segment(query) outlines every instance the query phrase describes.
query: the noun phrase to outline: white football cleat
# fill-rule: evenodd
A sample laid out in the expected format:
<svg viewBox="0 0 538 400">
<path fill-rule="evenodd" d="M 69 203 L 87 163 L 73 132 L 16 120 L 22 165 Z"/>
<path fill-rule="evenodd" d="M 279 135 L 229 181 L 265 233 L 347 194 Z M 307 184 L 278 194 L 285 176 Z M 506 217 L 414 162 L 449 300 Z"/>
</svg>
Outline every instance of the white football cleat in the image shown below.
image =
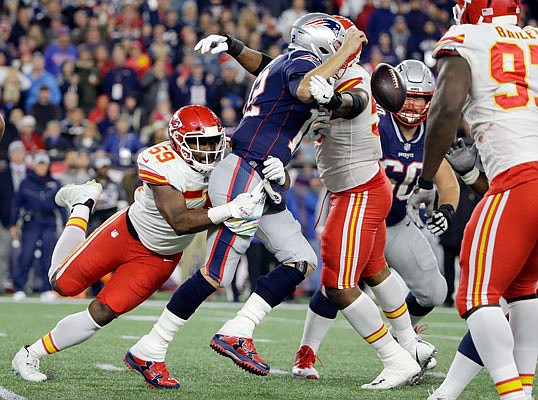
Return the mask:
<svg viewBox="0 0 538 400">
<path fill-rule="evenodd" d="M 431 361 L 437 353 L 436 347 L 430 343 L 425 341 L 418 336 L 414 340 L 403 348 L 408 351 L 421 367 L 422 371 L 436 367 L 436 362 L 431 367 Z"/>
<path fill-rule="evenodd" d="M 441 388 L 437 388 L 432 394 L 431 393 L 427 399 L 428 400 L 456 400 L 456 398 L 450 396 L 441 390 Z"/>
<path fill-rule="evenodd" d="M 35 382 L 43 381 L 47 379 L 47 376 L 39 371 L 39 365 L 40 361 L 39 358 L 34 356 L 28 351 L 26 346 L 21 348 L 15 356 L 12 361 L 12 366 L 14 371 L 18 374 L 25 380 Z"/>
<path fill-rule="evenodd" d="M 56 193 L 55 200 L 56 204 L 61 207 L 65 207 L 70 209 L 77 204 L 85 204 L 89 199 L 93 200 L 93 206 L 102 192 L 102 185 L 93 180 L 80 185 L 67 185 L 63 187 Z"/>
<path fill-rule="evenodd" d="M 401 349 L 401 351 L 395 356 L 385 362 L 383 371 L 370 383 L 360 386 L 364 389 L 384 390 L 394 388 L 409 383 L 414 384 L 421 371 L 421 367 L 405 350 Z"/>
<path fill-rule="evenodd" d="M 310 346 L 304 345 L 297 351 L 295 358 L 295 362 L 292 368 L 292 376 L 296 378 L 307 379 L 319 379 L 320 376 L 318 371 L 315 368 L 316 355 Z"/>
<path fill-rule="evenodd" d="M 45 291 L 40 294 L 40 301 L 46 303 L 51 303 L 56 301 L 57 299 L 57 298 L 53 291 Z"/>
<path fill-rule="evenodd" d="M 27 296 L 25 292 L 23 291 L 16 291 L 13 295 L 12 297 L 13 301 L 18 302 L 23 300 L 27 298 Z"/>
</svg>

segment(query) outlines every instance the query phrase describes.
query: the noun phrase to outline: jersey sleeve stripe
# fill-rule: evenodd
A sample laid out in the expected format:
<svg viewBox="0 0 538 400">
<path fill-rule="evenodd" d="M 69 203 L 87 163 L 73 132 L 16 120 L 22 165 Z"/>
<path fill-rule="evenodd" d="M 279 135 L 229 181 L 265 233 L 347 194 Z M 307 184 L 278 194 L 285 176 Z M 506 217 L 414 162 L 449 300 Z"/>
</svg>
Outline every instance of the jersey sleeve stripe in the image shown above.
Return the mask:
<svg viewBox="0 0 538 400">
<path fill-rule="evenodd" d="M 147 182 L 157 184 L 168 184 L 168 180 L 164 177 L 162 176 L 146 170 L 141 169 L 139 172 L 140 179 Z"/>
<path fill-rule="evenodd" d="M 461 44 L 463 44 L 465 39 L 465 34 L 461 34 L 463 35 L 452 36 L 443 38 L 437 42 L 437 43 L 434 47 L 434 49 L 441 45 L 442 44 L 450 41 L 455 42 Z"/>
<path fill-rule="evenodd" d="M 341 92 L 347 89 L 355 87 L 359 84 L 362 83 L 362 77 L 357 77 L 359 78 L 355 78 L 342 83 L 334 91 Z"/>
<path fill-rule="evenodd" d="M 439 58 L 443 56 L 460 56 L 459 52 L 455 50 L 451 49 L 442 49 L 435 53 L 434 59 L 435 58 Z"/>
<path fill-rule="evenodd" d="M 199 189 L 201 190 L 189 190 L 182 193 L 185 199 L 193 200 L 194 199 L 199 199 L 203 198 L 204 194 L 203 190 Z"/>
</svg>

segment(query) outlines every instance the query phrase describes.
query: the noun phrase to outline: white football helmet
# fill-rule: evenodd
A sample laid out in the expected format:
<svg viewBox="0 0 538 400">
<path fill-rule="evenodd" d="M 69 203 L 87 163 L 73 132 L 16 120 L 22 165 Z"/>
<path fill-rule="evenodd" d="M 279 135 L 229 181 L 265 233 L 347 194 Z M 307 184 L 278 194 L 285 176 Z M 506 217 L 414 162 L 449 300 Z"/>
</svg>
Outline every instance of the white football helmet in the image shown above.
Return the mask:
<svg viewBox="0 0 538 400">
<path fill-rule="evenodd" d="M 290 48 L 300 48 L 312 52 L 324 62 L 339 49 L 343 42 L 345 30 L 341 23 L 332 16 L 324 13 L 310 13 L 294 21 L 292 26 L 290 35 L 291 35 Z"/>
</svg>

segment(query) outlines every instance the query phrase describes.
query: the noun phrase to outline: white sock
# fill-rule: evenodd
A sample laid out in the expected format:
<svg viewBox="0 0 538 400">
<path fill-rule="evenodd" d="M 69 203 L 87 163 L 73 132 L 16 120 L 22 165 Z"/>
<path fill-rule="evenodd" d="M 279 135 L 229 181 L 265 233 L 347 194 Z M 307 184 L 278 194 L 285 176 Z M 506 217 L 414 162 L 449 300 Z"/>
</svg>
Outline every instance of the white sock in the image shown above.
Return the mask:
<svg viewBox="0 0 538 400">
<path fill-rule="evenodd" d="M 53 353 L 60 351 L 88 340 L 100 327 L 93 319 L 87 309 L 78 313 L 69 315 L 57 323 L 54 329 L 38 340 L 28 348 L 28 351 L 33 353 L 40 358 Z"/>
<path fill-rule="evenodd" d="M 75 206 L 66 224 L 64 229 L 57 242 L 52 254 L 51 265 L 48 272 L 49 281 L 64 261 L 75 249 L 79 245 L 85 240 L 86 236 L 87 223 L 90 215 L 90 209 L 86 206 L 80 204 Z"/>
<path fill-rule="evenodd" d="M 143 360 L 150 361 L 163 362 L 165 359 L 168 346 L 173 339 L 174 336 L 188 321 L 178 317 L 166 308 L 165 309 L 149 333 L 141 338 L 137 343 L 130 348 L 130 352 L 137 357 Z"/>
<path fill-rule="evenodd" d="M 247 338 L 252 338 L 253 332 L 256 326 L 262 321 L 266 314 L 270 312 L 272 308 L 263 298 L 256 293 L 252 293 L 245 304 L 238 312 L 234 318 L 226 322 L 217 333 L 228 336 L 235 336 Z"/>
<path fill-rule="evenodd" d="M 459 352 L 457 352 L 447 374 L 443 382 L 439 388 L 451 398 L 458 398 L 461 393 L 478 374 L 483 367 Z"/>
<path fill-rule="evenodd" d="M 508 305 L 509 315 L 509 321 L 514 337 L 514 347 L 513 354 L 524 390 L 529 399 L 532 395 L 532 391 L 535 374 L 536 362 L 538 355 L 538 343 L 537 339 L 538 325 L 538 298 L 512 302 Z"/>
<path fill-rule="evenodd" d="M 385 315 L 390 321 L 392 328 L 391 333 L 396 337 L 398 341 L 404 348 L 412 344 L 416 339 L 416 334 L 413 328 L 405 300 L 406 292 L 395 276 L 391 273 L 383 282 L 375 286 L 371 287 L 372 291 L 375 295 Z"/>
<path fill-rule="evenodd" d="M 321 316 L 317 314 L 309 308 L 307 310 L 307 314 L 304 327 L 303 334 L 301 341 L 301 346 L 306 345 L 312 348 L 315 354 L 317 354 L 321 342 L 334 322 L 334 319 L 326 318 Z"/>
<path fill-rule="evenodd" d="M 362 292 L 357 299 L 341 311 L 348 321 L 359 334 L 362 337 L 382 355 L 382 347 L 392 341 L 396 343 L 390 334 L 388 334 L 388 330 L 380 316 L 378 308 L 373 301 L 366 295 Z"/>
<path fill-rule="evenodd" d="M 503 399 L 525 399 L 518 371 L 513 357 L 514 340 L 510 326 L 503 312 L 500 307 L 481 307 L 474 312 L 466 319 L 476 348 L 483 362 L 495 384 L 500 398 Z"/>
</svg>

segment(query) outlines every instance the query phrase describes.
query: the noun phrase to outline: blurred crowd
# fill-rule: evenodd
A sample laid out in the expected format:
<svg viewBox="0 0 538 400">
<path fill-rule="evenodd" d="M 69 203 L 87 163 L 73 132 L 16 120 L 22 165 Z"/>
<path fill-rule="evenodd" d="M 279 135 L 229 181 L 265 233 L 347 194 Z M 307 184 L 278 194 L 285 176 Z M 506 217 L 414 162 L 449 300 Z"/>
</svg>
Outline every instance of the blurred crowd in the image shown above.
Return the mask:
<svg viewBox="0 0 538 400">
<path fill-rule="evenodd" d="M 225 33 L 235 36 L 251 47 L 275 57 L 285 50 L 292 22 L 306 13 L 318 11 L 347 16 L 368 35 L 369 43 L 363 50 L 361 59 L 365 69 L 372 70 L 380 61 L 395 65 L 405 58 L 420 59 L 433 68 L 432 49 L 451 24 L 453 0 L 200 0 L 0 0 L 0 111 L 6 119 L 6 132 L 0 144 L 0 173 L 9 173 L 11 190 L 3 190 L 8 181 L 4 180 L 0 203 L 4 215 L 0 232 L 0 258 L 7 259 L 7 243 L 14 239 L 5 233 L 24 216 L 25 210 L 6 211 L 26 174 L 26 169 L 38 164 L 31 156 L 37 154 L 59 184 L 82 183 L 92 178 L 110 182 L 109 197 L 103 201 L 101 217 L 128 204 L 138 183 L 134 168 L 137 153 L 143 148 L 167 139 L 167 122 L 177 108 L 189 104 L 206 105 L 216 112 L 231 135 L 242 114 L 242 109 L 253 78 L 226 54 L 200 57 L 192 51 L 198 40 L 208 35 Z M 301 148 L 292 164 L 297 183 L 294 187 L 295 214 L 303 224 L 307 236 L 315 242 L 315 210 L 320 186 L 316 171 L 312 146 L 307 142 Z M 535 1 L 523 0 L 522 25 L 537 25 L 538 6 Z M 6 268 L 0 265 L 0 281 L 7 279 L 1 273 Z"/>
</svg>

